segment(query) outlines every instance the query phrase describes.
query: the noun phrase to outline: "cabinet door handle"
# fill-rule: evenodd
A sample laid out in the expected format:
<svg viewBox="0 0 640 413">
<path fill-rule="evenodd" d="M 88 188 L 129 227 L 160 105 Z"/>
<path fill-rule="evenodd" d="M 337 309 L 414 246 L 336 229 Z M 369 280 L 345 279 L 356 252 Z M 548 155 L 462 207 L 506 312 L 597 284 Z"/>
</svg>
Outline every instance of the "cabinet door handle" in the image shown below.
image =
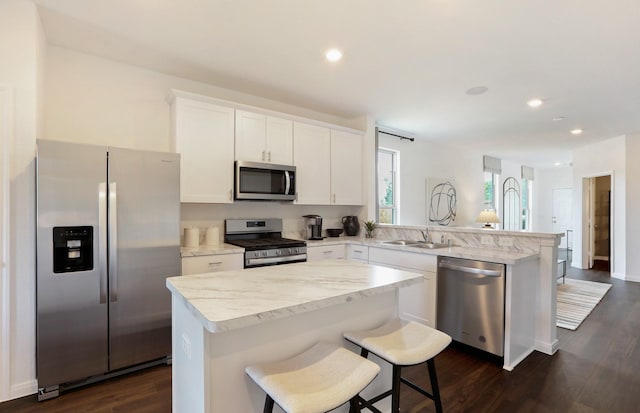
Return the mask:
<svg viewBox="0 0 640 413">
<path fill-rule="evenodd" d="M 216 262 L 210 262 L 209 261 L 208 266 L 213 266 L 222 264 L 222 262 L 220 261 Z"/>
<path fill-rule="evenodd" d="M 323 251 L 324 254 L 330 254 L 334 252 L 331 250 L 326 250 L 328 251 Z"/>
<path fill-rule="evenodd" d="M 268 154 L 268 162 L 271 162 L 271 152 L 269 149 Z"/>
<path fill-rule="evenodd" d="M 262 161 L 265 161 L 265 150 L 263 150 L 262 153 Z"/>
<path fill-rule="evenodd" d="M 336 202 L 336 196 L 337 195 L 333 194 L 333 204 L 337 203 Z"/>
</svg>

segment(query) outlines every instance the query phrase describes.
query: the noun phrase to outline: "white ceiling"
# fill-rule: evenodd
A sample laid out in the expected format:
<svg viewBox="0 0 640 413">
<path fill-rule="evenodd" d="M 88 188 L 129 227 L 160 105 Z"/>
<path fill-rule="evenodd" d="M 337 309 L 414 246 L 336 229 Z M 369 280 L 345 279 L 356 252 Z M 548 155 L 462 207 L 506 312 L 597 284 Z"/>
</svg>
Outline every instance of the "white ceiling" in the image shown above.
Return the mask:
<svg viewBox="0 0 640 413">
<path fill-rule="evenodd" d="M 640 130 L 640 0 L 400 0 L 36 0 L 49 43 L 173 74 L 348 118 L 371 113 L 379 124 L 425 139 L 467 145 L 488 154 L 537 166 L 571 162 L 571 149 L 592 142 Z M 324 60 L 324 51 L 333 46 L 344 50 L 344 59 L 334 65 Z M 488 86 L 488 93 L 470 97 L 464 91 L 475 86 Z M 525 102 L 536 96 L 545 100 L 543 107 L 533 110 Z M 586 132 L 573 137 L 568 131 L 579 126 Z M 551 119 L 559 116 L 566 118 L 560 122 Z"/>
</svg>

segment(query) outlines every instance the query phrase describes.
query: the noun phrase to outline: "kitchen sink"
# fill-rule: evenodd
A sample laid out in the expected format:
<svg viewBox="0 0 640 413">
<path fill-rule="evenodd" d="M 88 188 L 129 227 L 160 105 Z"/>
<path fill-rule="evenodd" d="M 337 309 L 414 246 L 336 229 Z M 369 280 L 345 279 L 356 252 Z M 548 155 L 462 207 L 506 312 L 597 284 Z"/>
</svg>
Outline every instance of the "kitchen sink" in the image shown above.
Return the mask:
<svg viewBox="0 0 640 413">
<path fill-rule="evenodd" d="M 410 246 L 428 249 L 432 249 L 445 248 L 449 246 L 448 244 L 440 243 L 432 243 L 420 242 L 418 243 Z"/>
<path fill-rule="evenodd" d="M 390 241 L 384 241 L 381 243 L 385 244 L 394 245 L 415 246 L 417 244 L 423 243 L 424 242 L 413 240 L 394 240 Z"/>
<path fill-rule="evenodd" d="M 408 246 L 429 249 L 447 248 L 450 245 L 443 243 L 436 243 L 428 242 L 413 240 L 392 240 L 390 241 L 382 241 L 383 244 L 391 245 Z"/>
</svg>

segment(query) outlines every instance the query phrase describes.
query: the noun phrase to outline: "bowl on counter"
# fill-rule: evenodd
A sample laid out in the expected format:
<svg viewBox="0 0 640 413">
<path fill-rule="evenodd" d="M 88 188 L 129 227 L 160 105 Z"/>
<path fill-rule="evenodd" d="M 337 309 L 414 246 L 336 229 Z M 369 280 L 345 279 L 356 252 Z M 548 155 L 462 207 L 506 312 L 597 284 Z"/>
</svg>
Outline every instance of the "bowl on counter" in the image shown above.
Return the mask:
<svg viewBox="0 0 640 413">
<path fill-rule="evenodd" d="M 329 228 L 325 231 L 327 231 L 327 235 L 330 237 L 337 237 L 342 234 L 343 230 L 342 228 Z"/>
</svg>

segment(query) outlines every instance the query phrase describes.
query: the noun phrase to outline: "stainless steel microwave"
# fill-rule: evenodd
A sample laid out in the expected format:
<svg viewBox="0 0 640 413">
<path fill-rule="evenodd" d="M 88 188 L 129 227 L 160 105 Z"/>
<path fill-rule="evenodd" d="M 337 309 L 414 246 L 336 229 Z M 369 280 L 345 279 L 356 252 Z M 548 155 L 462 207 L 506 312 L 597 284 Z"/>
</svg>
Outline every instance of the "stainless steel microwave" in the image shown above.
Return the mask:
<svg viewBox="0 0 640 413">
<path fill-rule="evenodd" d="M 253 162 L 235 161 L 235 200 L 271 200 L 288 201 L 296 199 L 296 167 L 288 165 L 281 165 Z"/>
</svg>

